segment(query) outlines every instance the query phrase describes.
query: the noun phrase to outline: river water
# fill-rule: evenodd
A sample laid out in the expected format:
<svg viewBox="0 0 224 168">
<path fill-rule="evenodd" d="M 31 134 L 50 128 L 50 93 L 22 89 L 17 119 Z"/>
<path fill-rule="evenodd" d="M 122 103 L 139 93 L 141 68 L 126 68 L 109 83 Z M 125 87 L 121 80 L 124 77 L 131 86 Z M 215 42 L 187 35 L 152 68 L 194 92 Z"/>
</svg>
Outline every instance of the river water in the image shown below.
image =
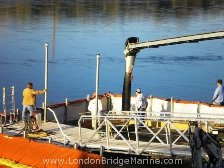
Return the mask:
<svg viewBox="0 0 224 168">
<path fill-rule="evenodd" d="M 21 106 L 22 97 L 21 93 L 27 82 L 32 81 L 36 89 L 43 89 L 44 85 L 44 43 L 49 42 L 49 86 L 48 91 L 49 103 L 60 102 L 67 98 L 71 99 L 82 98 L 94 91 L 95 85 L 96 54 L 101 53 L 100 78 L 100 92 L 104 93 L 110 91 L 116 93 L 122 93 L 124 69 L 125 62 L 123 53 L 125 40 L 129 37 L 136 36 L 142 41 L 146 41 L 178 36 L 206 32 L 219 31 L 224 29 L 224 0 L 207 1 L 201 0 L 147 0 L 130 0 L 98 1 L 85 0 L 81 1 L 71 0 L 9 0 L 0 0 L 0 87 L 15 85 L 16 91 L 16 101 L 17 107 Z M 218 78 L 224 79 L 224 39 L 185 44 L 143 50 L 138 54 L 134 68 L 132 92 L 140 86 L 145 94 L 160 97 L 173 97 L 178 99 L 210 101 Z M 43 96 L 39 96 L 37 106 L 43 101 Z"/>
</svg>

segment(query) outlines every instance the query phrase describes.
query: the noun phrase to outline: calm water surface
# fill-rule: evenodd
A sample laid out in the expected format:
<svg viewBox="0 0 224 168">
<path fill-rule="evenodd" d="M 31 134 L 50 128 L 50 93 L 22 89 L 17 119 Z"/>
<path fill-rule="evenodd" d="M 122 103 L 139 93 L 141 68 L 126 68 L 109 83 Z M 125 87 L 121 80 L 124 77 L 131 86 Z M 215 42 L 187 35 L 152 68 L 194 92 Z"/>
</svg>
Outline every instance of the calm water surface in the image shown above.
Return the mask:
<svg viewBox="0 0 224 168">
<path fill-rule="evenodd" d="M 95 1 L 85 0 L 81 1 L 63 0 L 42 1 L 32 0 L 0 0 L 0 88 L 14 85 L 16 89 L 16 95 L 17 107 L 21 106 L 22 90 L 28 81 L 32 81 L 37 89 L 42 89 L 44 85 L 44 43 L 49 41 L 49 103 L 60 102 L 66 98 L 73 99 L 85 97 L 93 92 L 95 88 L 95 57 L 96 53 L 101 53 L 100 93 L 110 91 L 117 93 L 122 93 L 124 69 L 124 42 L 128 37 L 135 36 L 139 37 L 140 41 L 144 41 L 190 34 L 224 30 L 224 0 L 207 1 L 201 0 L 155 0 L 151 1 L 137 0 Z M 160 97 L 173 97 L 180 99 L 210 101 L 218 78 L 224 79 L 224 40 L 222 39 L 191 44 L 187 44 L 163 47 L 155 49 L 145 49 L 138 54 L 134 70 L 133 90 L 140 86 L 146 95 L 152 95 Z M 42 95 L 38 99 L 38 106 L 44 100 Z"/>
</svg>

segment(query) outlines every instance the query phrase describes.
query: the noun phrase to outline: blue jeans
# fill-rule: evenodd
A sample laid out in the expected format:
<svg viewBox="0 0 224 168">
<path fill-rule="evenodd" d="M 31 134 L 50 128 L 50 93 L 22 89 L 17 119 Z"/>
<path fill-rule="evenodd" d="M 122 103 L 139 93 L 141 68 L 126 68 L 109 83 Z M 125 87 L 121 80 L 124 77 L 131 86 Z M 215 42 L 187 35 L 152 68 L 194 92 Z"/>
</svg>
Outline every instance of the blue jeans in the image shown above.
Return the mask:
<svg viewBox="0 0 224 168">
<path fill-rule="evenodd" d="M 32 105 L 23 105 L 22 118 L 22 120 L 25 120 L 25 116 L 26 110 L 28 110 L 30 114 L 29 115 L 29 116 L 33 116 L 34 106 Z"/>
</svg>

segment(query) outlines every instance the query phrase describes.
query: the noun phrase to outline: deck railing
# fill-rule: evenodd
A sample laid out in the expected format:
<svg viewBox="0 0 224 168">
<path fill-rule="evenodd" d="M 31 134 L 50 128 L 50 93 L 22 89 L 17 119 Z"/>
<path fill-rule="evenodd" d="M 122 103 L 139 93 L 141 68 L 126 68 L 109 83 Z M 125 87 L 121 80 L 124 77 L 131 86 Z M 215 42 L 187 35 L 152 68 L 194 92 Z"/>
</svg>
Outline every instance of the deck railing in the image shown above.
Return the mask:
<svg viewBox="0 0 224 168">
<path fill-rule="evenodd" d="M 189 138 L 189 126 L 186 127 L 187 124 L 193 121 L 201 124 L 206 132 L 213 130 L 214 123 L 217 124 L 224 124 L 224 115 L 212 113 L 200 113 L 200 115 L 191 114 L 187 113 L 175 112 L 175 114 L 172 112 L 151 112 L 121 111 L 119 112 L 115 111 L 111 111 L 105 116 L 95 117 L 87 115 L 81 116 L 79 122 L 79 134 L 80 146 L 92 147 L 93 148 L 98 148 L 103 145 L 106 150 L 116 150 L 125 151 L 129 153 L 133 153 L 137 155 L 153 153 L 152 147 L 156 144 L 159 144 L 166 147 L 167 149 L 163 154 L 174 155 L 181 155 L 176 148 L 184 145 L 185 147 L 188 146 L 189 152 L 181 153 L 184 155 L 190 155 Z M 94 130 L 92 134 L 86 135 L 84 136 L 82 132 L 83 127 L 83 123 L 92 121 L 92 119 L 98 119 L 98 126 L 96 130 Z M 149 124 L 149 122 L 153 123 L 160 123 L 160 127 L 155 127 Z M 179 128 L 177 124 L 182 124 L 185 123 L 185 127 Z M 146 139 L 143 139 L 145 135 Z M 115 114 L 119 113 L 120 115 Z"/>
</svg>

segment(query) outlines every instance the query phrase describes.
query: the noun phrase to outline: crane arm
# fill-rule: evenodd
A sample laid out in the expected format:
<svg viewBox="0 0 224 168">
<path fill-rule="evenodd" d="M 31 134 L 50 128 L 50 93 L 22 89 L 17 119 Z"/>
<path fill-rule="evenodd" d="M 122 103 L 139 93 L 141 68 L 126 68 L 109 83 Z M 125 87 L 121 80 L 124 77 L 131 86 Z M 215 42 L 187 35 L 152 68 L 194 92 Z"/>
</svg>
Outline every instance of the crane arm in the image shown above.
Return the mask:
<svg viewBox="0 0 224 168">
<path fill-rule="evenodd" d="M 132 43 L 128 43 L 128 45 L 126 45 L 126 47 L 123 54 L 128 55 L 126 54 L 133 50 L 139 50 L 147 48 L 156 48 L 162 46 L 172 45 L 179 44 L 188 43 L 192 43 L 207 40 L 220 39 L 224 38 L 224 31 L 217 31 L 219 32 L 214 32 L 208 33 L 198 34 L 186 36 L 178 37 L 171 38 L 158 40 L 152 41 L 142 42 Z"/>
<path fill-rule="evenodd" d="M 124 82 L 123 86 L 122 101 L 122 110 L 126 111 L 130 110 L 131 89 L 132 71 L 133 73 L 134 64 L 137 54 L 141 49 L 150 48 L 157 48 L 161 46 L 173 45 L 178 44 L 189 43 L 193 43 L 201 41 L 209 40 L 220 39 L 224 38 L 224 31 L 218 31 L 216 32 L 204 33 L 192 35 L 177 37 L 152 41 L 144 42 L 139 42 L 139 38 L 137 37 L 131 37 L 127 39 L 125 43 L 125 47 L 124 51 L 126 64 L 125 69 Z"/>
</svg>

